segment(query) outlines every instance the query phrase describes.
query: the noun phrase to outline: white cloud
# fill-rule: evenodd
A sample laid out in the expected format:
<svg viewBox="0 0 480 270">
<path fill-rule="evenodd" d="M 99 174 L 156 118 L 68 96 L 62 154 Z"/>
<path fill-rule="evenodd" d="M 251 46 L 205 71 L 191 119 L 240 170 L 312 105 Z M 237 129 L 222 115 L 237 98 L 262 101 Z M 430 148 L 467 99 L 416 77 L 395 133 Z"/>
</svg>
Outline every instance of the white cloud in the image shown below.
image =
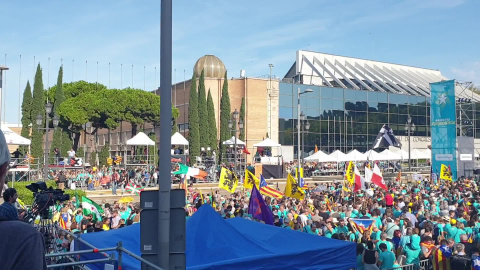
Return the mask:
<svg viewBox="0 0 480 270">
<path fill-rule="evenodd" d="M 479 86 L 480 82 L 480 61 L 476 61 L 474 62 L 468 63 L 466 64 L 462 67 L 454 67 L 450 70 L 453 75 L 454 75 L 455 79 L 462 81 L 470 81 Z"/>
</svg>

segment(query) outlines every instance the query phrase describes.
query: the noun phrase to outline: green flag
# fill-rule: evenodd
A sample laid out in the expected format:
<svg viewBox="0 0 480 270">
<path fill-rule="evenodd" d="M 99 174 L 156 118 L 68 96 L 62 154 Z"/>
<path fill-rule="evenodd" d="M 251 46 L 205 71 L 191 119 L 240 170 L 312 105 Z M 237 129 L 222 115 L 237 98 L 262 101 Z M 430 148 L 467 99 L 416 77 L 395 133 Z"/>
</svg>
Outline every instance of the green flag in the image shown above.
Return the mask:
<svg viewBox="0 0 480 270">
<path fill-rule="evenodd" d="M 82 196 L 82 203 L 83 213 L 84 215 L 88 215 L 92 214 L 93 216 L 93 220 L 96 221 L 100 221 L 102 220 L 101 215 L 101 213 L 105 213 L 104 212 L 100 205 L 91 200 L 86 197 Z"/>
</svg>

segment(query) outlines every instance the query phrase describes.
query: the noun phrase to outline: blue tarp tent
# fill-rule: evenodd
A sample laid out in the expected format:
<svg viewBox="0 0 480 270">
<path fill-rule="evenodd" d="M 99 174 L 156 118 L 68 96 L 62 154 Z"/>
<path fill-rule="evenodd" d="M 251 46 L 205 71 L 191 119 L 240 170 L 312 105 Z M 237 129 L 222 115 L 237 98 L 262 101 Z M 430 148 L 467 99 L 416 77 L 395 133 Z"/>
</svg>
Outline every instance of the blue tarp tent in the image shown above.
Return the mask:
<svg viewBox="0 0 480 270">
<path fill-rule="evenodd" d="M 307 269 L 348 269 L 356 267 L 356 244 L 349 242 L 331 239 L 281 228 L 239 218 L 225 220 L 208 205 L 204 205 L 187 221 L 187 248 L 186 253 L 187 269 Z M 82 235 L 82 238 L 98 248 L 111 247 L 115 246 L 117 242 L 121 240 L 124 247 L 140 256 L 139 232 L 140 228 L 139 223 L 122 229 Z M 126 254 L 123 258 L 123 270 L 140 269 L 140 263 Z M 98 257 L 83 256 L 84 259 L 99 258 L 99 254 L 94 255 Z M 92 267 L 92 269 L 104 269 L 99 267 Z"/>
<path fill-rule="evenodd" d="M 120 229 L 91 233 L 82 234 L 81 238 L 94 246 L 98 248 L 104 248 L 115 247 L 121 240 L 123 247 L 140 256 L 140 224 L 134 224 Z M 139 261 L 123 253 L 122 260 L 122 268 L 125 270 L 140 269 L 141 265 Z M 81 255 L 81 260 L 87 260 L 103 258 L 105 257 L 96 252 L 95 254 L 85 254 Z M 89 264 L 90 269 L 95 270 L 104 270 L 104 264 L 98 264 Z M 74 245 L 76 250 L 91 249 L 77 241 L 78 245 Z M 115 258 L 118 258 L 118 253 L 115 252 Z M 106 252 L 110 254 L 111 252 Z"/>
<path fill-rule="evenodd" d="M 349 242 L 326 238 L 251 221 L 241 218 L 237 218 L 225 220 L 208 205 L 203 205 L 190 219 L 187 224 L 187 269 L 348 269 L 356 267 L 356 244 Z"/>
</svg>

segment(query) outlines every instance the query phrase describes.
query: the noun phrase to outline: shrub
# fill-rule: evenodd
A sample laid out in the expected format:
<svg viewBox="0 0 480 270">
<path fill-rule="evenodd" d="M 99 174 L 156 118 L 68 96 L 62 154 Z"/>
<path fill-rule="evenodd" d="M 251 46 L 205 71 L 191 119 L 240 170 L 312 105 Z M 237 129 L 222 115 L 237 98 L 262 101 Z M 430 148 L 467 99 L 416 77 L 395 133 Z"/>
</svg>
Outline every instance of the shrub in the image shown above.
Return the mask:
<svg viewBox="0 0 480 270">
<path fill-rule="evenodd" d="M 17 191 L 18 196 L 21 201 L 26 205 L 32 205 L 34 199 L 33 194 L 33 192 L 32 192 L 25 187 L 31 184 L 31 183 L 35 183 L 37 181 L 28 181 L 22 182 L 24 181 L 20 182 L 15 182 L 14 187 Z M 56 182 L 53 180 L 48 180 L 47 182 L 46 180 L 47 187 L 50 187 L 57 188 Z M 75 190 L 67 189 L 66 188 L 65 193 L 65 194 L 69 194 L 71 198 L 75 197 Z M 77 189 L 77 195 L 80 200 L 82 196 L 86 196 L 86 194 L 84 190 Z"/>
</svg>

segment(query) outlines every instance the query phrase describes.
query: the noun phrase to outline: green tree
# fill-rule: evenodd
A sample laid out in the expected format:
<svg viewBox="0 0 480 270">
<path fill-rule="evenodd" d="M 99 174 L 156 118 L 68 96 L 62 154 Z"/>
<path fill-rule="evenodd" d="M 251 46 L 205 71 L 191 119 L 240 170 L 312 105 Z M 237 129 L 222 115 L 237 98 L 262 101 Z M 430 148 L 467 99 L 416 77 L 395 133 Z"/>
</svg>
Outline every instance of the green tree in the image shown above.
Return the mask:
<svg viewBox="0 0 480 270">
<path fill-rule="evenodd" d="M 70 130 L 75 134 L 73 145 L 76 150 L 81 132 L 85 123 L 91 121 L 93 129 L 92 134 L 96 133 L 98 129 L 102 128 L 115 129 L 122 120 L 131 123 L 133 128 L 132 133 L 136 134 L 138 125 L 146 123 L 158 123 L 160 116 L 159 106 L 161 98 L 153 93 L 137 89 L 126 89 L 122 90 L 114 89 L 107 89 L 98 91 L 82 93 L 75 97 L 69 98 L 61 104 L 59 112 L 60 116 L 71 126 Z M 179 116 L 178 108 L 172 107 L 172 116 L 175 118 Z"/>
<path fill-rule="evenodd" d="M 67 151 L 69 151 L 72 146 L 72 142 L 68 128 L 68 124 L 67 126 L 63 120 L 59 124 L 58 128 L 54 132 L 53 139 L 51 145 L 50 151 L 52 156 L 54 155 L 54 149 L 58 148 L 62 157 L 67 156 Z M 59 115 L 59 110 L 60 106 L 66 99 L 63 90 L 63 66 L 61 66 L 59 70 L 55 92 L 54 91 L 55 95 L 53 99 L 53 109 L 54 115 Z"/>
<path fill-rule="evenodd" d="M 38 158 L 39 162 L 43 163 L 43 138 L 43 131 L 38 129 L 35 119 L 38 115 L 42 116 L 45 121 L 45 93 L 43 86 L 42 71 L 40 64 L 38 64 L 35 76 L 33 91 L 33 99 L 31 107 L 32 129 L 32 140 L 31 149 L 32 155 L 36 158 Z M 44 121 L 40 128 L 44 128 Z"/>
<path fill-rule="evenodd" d="M 208 127 L 209 145 L 211 148 L 213 152 L 214 150 L 217 154 L 218 147 L 217 136 L 217 129 L 216 125 L 215 112 L 213 100 L 210 89 L 209 89 L 208 93 L 207 102 L 207 107 L 208 117 L 207 116 L 208 123 Z"/>
<path fill-rule="evenodd" d="M 208 116 L 207 105 L 205 85 L 204 74 L 204 70 L 202 70 L 199 80 L 198 95 L 198 107 L 199 129 L 199 133 L 201 138 L 206 138 L 206 140 L 201 140 L 201 146 L 209 146 L 210 141 L 208 139 Z"/>
<path fill-rule="evenodd" d="M 23 98 L 21 110 L 22 110 L 22 116 L 21 121 L 22 125 L 21 136 L 25 137 L 26 138 L 30 138 L 30 128 L 31 130 L 30 124 L 32 124 L 31 110 L 32 102 L 32 96 L 31 87 L 29 81 L 27 81 L 27 84 L 23 94 Z M 28 147 L 22 145 L 21 150 L 22 153 L 26 153 L 28 151 Z"/>
<path fill-rule="evenodd" d="M 198 99 L 195 74 L 192 75 L 191 83 L 189 101 L 189 107 L 188 111 L 189 117 L 189 131 L 188 135 L 189 147 L 189 151 L 190 165 L 193 165 L 195 163 L 196 157 L 200 155 L 200 138 L 199 127 L 198 104 Z"/>
<path fill-rule="evenodd" d="M 239 135 L 239 139 L 244 141 L 245 139 L 245 105 L 245 100 L 243 96 L 242 99 L 239 115 L 240 113 L 239 119 L 244 123 L 244 127 L 241 130 Z"/>
<path fill-rule="evenodd" d="M 102 148 L 98 155 L 99 155 L 99 165 L 100 167 L 105 166 L 107 166 L 107 158 L 111 157 L 110 156 L 110 147 L 109 142 L 105 142 L 105 144 Z"/>
<path fill-rule="evenodd" d="M 219 145 L 221 152 L 222 158 L 226 151 L 226 146 L 221 143 L 227 140 L 231 137 L 231 132 L 229 128 L 228 123 L 231 117 L 231 111 L 230 100 L 228 90 L 228 82 L 227 71 L 225 73 L 224 83 L 222 89 L 222 94 L 220 104 L 220 138 Z"/>
</svg>

